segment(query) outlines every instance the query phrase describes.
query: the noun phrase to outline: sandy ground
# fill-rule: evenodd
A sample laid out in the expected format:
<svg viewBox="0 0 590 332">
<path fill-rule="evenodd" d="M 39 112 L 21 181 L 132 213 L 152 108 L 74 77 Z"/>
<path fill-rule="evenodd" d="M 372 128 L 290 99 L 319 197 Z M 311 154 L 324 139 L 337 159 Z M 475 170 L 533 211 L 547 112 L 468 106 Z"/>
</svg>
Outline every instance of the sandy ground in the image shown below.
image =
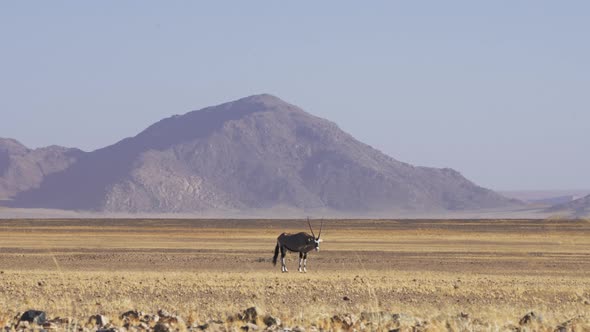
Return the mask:
<svg viewBox="0 0 590 332">
<path fill-rule="evenodd" d="M 542 327 L 551 331 L 564 322 L 576 318 L 586 325 L 590 320 L 590 222 L 581 220 L 329 220 L 324 222 L 322 250 L 309 254 L 307 275 L 296 273 L 297 255 L 288 254 L 289 274 L 283 274 L 271 261 L 277 235 L 283 232 L 308 231 L 306 223 L 301 220 L 0 220 L 0 323 L 10 320 L 16 313 L 32 308 L 42 309 L 54 316 L 71 316 L 81 321 L 98 312 L 116 318 L 122 312 L 135 308 L 154 313 L 161 308 L 174 312 L 197 325 L 212 318 L 222 319 L 251 306 L 281 318 L 285 324 L 331 328 L 334 315 L 354 315 L 360 317 L 368 312 L 400 313 L 427 321 L 431 330 L 479 330 L 506 330 L 519 325 L 519 321 L 529 310 L 543 316 Z M 469 316 L 468 322 L 458 321 L 461 316 Z M 319 230 L 319 222 L 314 220 L 314 227 Z M 392 326 L 401 322 L 388 322 Z"/>
</svg>

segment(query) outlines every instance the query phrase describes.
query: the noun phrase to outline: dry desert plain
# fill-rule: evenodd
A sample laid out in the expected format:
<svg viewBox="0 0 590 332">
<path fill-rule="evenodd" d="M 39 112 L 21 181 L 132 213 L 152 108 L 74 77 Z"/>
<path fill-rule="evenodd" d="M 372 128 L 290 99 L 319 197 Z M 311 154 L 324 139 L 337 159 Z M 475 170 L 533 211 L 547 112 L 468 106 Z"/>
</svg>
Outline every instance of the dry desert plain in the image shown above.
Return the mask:
<svg viewBox="0 0 590 332">
<path fill-rule="evenodd" d="M 308 274 L 297 273 L 297 255 L 287 254 L 288 273 L 281 273 L 271 262 L 277 236 L 282 232 L 309 231 L 304 220 L 211 220 L 67 219 L 63 220 L 0 220 L 0 327 L 9 330 L 44 327 L 18 321 L 22 313 L 30 309 L 44 310 L 47 315 L 46 329 L 128 331 L 264 330 L 476 331 L 590 331 L 590 222 L 583 220 L 328 220 L 324 222 L 321 251 L 309 253 Z M 257 318 L 242 312 L 254 306 Z M 122 314 L 131 310 L 146 313 L 135 316 Z M 105 316 L 90 319 L 95 313 Z"/>
</svg>

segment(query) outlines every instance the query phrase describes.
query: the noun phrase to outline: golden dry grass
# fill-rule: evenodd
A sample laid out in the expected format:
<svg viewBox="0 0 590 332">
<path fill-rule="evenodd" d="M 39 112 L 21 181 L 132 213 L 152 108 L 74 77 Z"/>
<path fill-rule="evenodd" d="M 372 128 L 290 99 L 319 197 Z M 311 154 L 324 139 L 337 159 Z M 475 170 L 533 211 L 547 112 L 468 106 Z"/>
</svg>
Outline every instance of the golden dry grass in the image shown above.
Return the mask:
<svg viewBox="0 0 590 332">
<path fill-rule="evenodd" d="M 343 324 L 332 317 L 350 314 L 356 323 L 351 329 L 384 330 L 405 324 L 410 328 L 434 331 L 496 331 L 514 328 L 544 331 L 552 331 L 560 324 L 575 317 L 578 331 L 590 330 L 590 223 L 583 221 L 501 220 L 443 221 L 341 220 L 326 222 L 321 252 L 310 254 L 307 274 L 296 273 L 296 255 L 288 255 L 289 274 L 284 274 L 270 263 L 276 236 L 283 231 L 306 231 L 305 222 L 292 220 L 268 220 L 250 221 L 226 220 L 0 220 L 0 326 L 11 320 L 16 313 L 32 308 L 46 310 L 50 316 L 69 316 L 84 324 L 89 316 L 99 313 L 109 316 L 115 323 L 121 313 L 134 308 L 153 313 L 162 308 L 180 315 L 188 325 L 201 324 L 213 318 L 222 320 L 250 306 L 280 318 L 285 326 L 301 326 L 329 330 L 343 329 Z M 360 319 L 363 313 L 402 313 L 406 320 Z M 542 315 L 542 320 L 521 327 L 518 321 L 530 310 Z M 228 329 L 240 328 L 234 323 L 227 322 Z M 416 320 L 427 323 L 416 327 Z"/>
</svg>

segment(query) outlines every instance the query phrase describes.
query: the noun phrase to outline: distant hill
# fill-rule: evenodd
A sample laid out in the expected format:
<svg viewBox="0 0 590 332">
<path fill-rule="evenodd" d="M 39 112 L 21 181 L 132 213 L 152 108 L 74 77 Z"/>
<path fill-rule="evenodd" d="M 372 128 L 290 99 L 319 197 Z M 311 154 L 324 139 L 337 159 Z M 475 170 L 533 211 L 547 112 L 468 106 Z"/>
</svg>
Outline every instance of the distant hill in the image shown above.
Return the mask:
<svg viewBox="0 0 590 332">
<path fill-rule="evenodd" d="M 48 175 L 65 170 L 81 156 L 83 152 L 77 149 L 72 149 L 56 146 L 52 146 L 33 150 L 26 147 L 14 139 L 0 138 L 0 200 L 7 200 L 15 196 L 19 193 L 37 188 Z"/>
<path fill-rule="evenodd" d="M 505 197 L 512 198 L 529 203 L 545 205 L 554 205 L 568 202 L 585 196 L 590 194 L 590 189 L 584 190 L 576 189 L 578 190 L 523 190 L 501 191 L 498 192 Z"/>
<path fill-rule="evenodd" d="M 136 135 L 107 147 L 91 152 L 56 147 L 30 150 L 13 141 L 6 143 L 6 152 L 0 161 L 0 180 L 3 196 L 12 199 L 12 207 L 123 212 L 184 212 L 214 210 L 290 209 L 303 210 L 364 211 L 451 211 L 513 207 L 516 202 L 472 183 L 455 170 L 412 166 L 394 159 L 358 141 L 331 122 L 314 116 L 273 96 L 262 94 L 164 119 Z"/>
<path fill-rule="evenodd" d="M 568 195 L 564 196 L 559 196 L 542 199 L 535 200 L 531 200 L 530 203 L 544 205 L 554 205 L 567 203 L 572 201 L 575 199 L 573 195 Z"/>
<path fill-rule="evenodd" d="M 555 205 L 546 210 L 547 212 L 558 213 L 563 213 L 573 217 L 590 217 L 590 195 L 569 202 Z"/>
</svg>

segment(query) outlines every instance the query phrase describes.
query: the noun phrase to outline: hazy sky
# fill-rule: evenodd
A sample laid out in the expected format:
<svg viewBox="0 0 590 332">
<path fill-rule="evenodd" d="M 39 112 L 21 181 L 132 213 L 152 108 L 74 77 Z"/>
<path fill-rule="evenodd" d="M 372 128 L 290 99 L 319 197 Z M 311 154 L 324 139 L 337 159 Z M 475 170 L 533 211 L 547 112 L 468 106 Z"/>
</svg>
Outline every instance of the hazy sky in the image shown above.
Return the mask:
<svg viewBox="0 0 590 332">
<path fill-rule="evenodd" d="M 509 1 L 390 1 L 377 2 L 341 1 L 212 1 L 205 5 L 197 1 L 0 1 L 0 137 L 15 138 L 31 148 L 54 144 L 92 150 L 134 135 L 161 118 L 263 92 L 273 94 L 316 115 L 330 119 L 352 135 L 397 159 L 418 165 L 455 168 L 474 182 L 495 189 L 590 189 L 590 1 Z"/>
</svg>

